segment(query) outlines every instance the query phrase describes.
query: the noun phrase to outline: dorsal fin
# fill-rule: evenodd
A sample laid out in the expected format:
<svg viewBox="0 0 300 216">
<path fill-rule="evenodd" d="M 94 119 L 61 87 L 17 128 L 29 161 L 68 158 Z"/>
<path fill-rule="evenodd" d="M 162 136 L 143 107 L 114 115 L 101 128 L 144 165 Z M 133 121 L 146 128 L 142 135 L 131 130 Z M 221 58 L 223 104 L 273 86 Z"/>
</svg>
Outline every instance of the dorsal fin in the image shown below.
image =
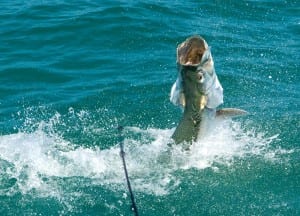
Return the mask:
<svg viewBox="0 0 300 216">
<path fill-rule="evenodd" d="M 235 108 L 222 108 L 224 109 L 217 110 L 216 113 L 216 118 L 230 118 L 238 116 L 250 114 L 247 111 Z"/>
</svg>

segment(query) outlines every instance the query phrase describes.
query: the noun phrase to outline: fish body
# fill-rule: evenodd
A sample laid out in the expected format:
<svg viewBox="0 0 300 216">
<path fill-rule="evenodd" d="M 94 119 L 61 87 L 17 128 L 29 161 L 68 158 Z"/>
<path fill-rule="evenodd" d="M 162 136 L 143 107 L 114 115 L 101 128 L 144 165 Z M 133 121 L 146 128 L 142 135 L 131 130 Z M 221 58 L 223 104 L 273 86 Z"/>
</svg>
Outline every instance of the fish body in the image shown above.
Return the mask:
<svg viewBox="0 0 300 216">
<path fill-rule="evenodd" d="M 190 143 L 196 141 L 206 133 L 209 127 L 209 122 L 215 119 L 216 116 L 232 116 L 245 114 L 246 112 L 242 110 L 230 108 L 231 109 L 216 110 L 217 106 L 223 103 L 223 89 L 215 72 L 213 59 L 209 48 L 205 40 L 199 36 L 194 36 L 189 38 L 178 46 L 177 51 L 177 57 L 178 77 L 171 90 L 171 102 L 184 108 L 183 114 L 182 118 L 172 136 L 176 144 L 184 142 Z"/>
</svg>

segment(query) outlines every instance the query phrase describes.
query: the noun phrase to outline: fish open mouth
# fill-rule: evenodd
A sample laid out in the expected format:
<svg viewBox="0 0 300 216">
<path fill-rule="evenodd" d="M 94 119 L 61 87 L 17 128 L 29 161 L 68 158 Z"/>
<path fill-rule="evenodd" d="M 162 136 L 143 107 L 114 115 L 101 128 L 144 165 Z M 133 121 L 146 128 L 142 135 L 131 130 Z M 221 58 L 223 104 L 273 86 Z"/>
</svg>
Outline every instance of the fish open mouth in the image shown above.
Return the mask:
<svg viewBox="0 0 300 216">
<path fill-rule="evenodd" d="M 189 38 L 184 42 L 178 46 L 177 51 L 177 62 L 181 65 L 199 65 L 201 62 L 203 55 L 208 48 L 207 44 L 203 38 L 199 36 L 194 36 Z"/>
<path fill-rule="evenodd" d="M 206 42 L 202 37 L 198 36 L 192 36 L 178 46 L 177 51 L 177 62 L 181 68 L 190 72 L 194 74 L 191 76 L 193 76 L 197 83 L 201 84 L 204 83 L 205 79 L 204 72 L 200 69 L 198 67 L 202 61 L 204 54 L 208 49 L 208 46 Z"/>
</svg>

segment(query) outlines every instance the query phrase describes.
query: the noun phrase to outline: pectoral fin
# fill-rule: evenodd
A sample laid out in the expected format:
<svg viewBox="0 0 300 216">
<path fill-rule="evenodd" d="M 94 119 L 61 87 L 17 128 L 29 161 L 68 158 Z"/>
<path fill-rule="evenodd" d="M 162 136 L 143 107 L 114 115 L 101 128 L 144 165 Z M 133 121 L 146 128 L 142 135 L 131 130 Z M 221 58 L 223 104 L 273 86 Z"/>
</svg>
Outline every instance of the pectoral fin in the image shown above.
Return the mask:
<svg viewBox="0 0 300 216">
<path fill-rule="evenodd" d="M 248 112 L 244 110 L 233 108 L 226 108 L 218 110 L 216 112 L 216 118 L 230 118 L 234 117 L 248 114 Z"/>
<path fill-rule="evenodd" d="M 185 107 L 186 103 L 184 94 L 181 92 L 179 96 L 179 102 L 182 107 Z"/>
<path fill-rule="evenodd" d="M 200 99 L 200 110 L 203 110 L 207 104 L 207 96 L 205 96 L 203 95 Z"/>
</svg>

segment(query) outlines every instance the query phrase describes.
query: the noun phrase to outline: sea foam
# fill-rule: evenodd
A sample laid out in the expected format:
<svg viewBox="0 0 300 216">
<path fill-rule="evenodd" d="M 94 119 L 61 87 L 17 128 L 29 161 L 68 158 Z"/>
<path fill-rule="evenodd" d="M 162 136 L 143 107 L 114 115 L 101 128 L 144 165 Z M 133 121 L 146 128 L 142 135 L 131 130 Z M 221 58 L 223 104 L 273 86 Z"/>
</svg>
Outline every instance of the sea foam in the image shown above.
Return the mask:
<svg viewBox="0 0 300 216">
<path fill-rule="evenodd" d="M 215 128 L 210 134 L 199 141 L 192 144 L 187 151 L 182 145 L 175 145 L 170 138 L 175 128 L 169 129 L 160 129 L 154 128 L 142 129 L 138 127 L 125 127 L 123 135 L 124 136 L 125 156 L 130 177 L 134 190 L 144 193 L 159 195 L 167 194 L 179 185 L 182 179 L 175 172 L 191 169 L 211 169 L 216 172 L 223 166 L 231 166 L 238 159 L 249 157 L 260 157 L 266 160 L 275 160 L 279 154 L 288 152 L 272 148 L 272 142 L 278 139 L 278 134 L 267 138 L 264 133 L 258 133 L 253 129 L 244 127 L 238 122 L 230 120 L 215 122 Z M 39 127 L 33 132 L 19 132 L 15 134 L 4 135 L 0 137 L 0 162 L 4 164 L 1 175 L 5 176 L 2 181 L 8 181 L 12 183 L 2 189 L 0 193 L 8 195 L 20 192 L 25 194 L 36 190 L 40 196 L 60 196 L 61 188 L 55 179 L 70 178 L 79 178 L 88 179 L 88 184 L 100 185 L 113 190 L 126 190 L 123 167 L 119 153 L 120 151 L 118 143 L 102 150 L 99 146 L 91 147 L 86 147 L 67 141 L 47 127 L 51 127 L 51 123 L 46 126 Z"/>
</svg>

